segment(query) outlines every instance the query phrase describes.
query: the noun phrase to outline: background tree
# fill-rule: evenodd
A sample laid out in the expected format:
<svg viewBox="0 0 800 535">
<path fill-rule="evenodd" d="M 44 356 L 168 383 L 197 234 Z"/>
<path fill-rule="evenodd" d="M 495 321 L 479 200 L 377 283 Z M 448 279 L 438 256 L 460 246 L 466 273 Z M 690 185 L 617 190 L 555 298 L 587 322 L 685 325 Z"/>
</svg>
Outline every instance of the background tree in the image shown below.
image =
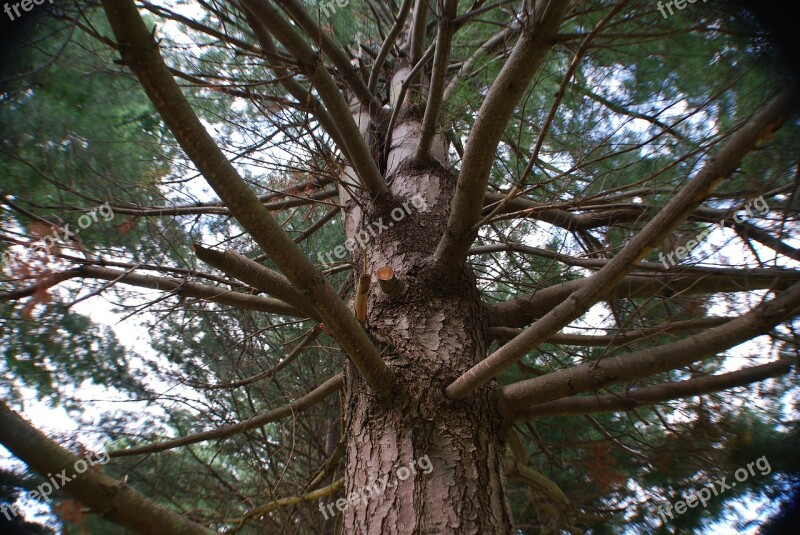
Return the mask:
<svg viewBox="0 0 800 535">
<path fill-rule="evenodd" d="M 194 5 L 107 0 L 98 5 L 60 7 L 29 39 L 2 86 L 4 243 L 19 260 L 4 266 L 4 404 L 0 405 L 0 442 L 39 475 L 70 469 L 76 457 L 17 415 L 30 386 L 45 400 L 68 403 L 85 432 L 109 439 L 113 463 L 75 478 L 61 490 L 96 513 L 134 531 L 153 533 L 558 533 L 695 530 L 723 517 L 729 500 L 786 494 L 796 473 L 796 391 L 789 373 L 797 348 L 793 322 L 800 304 L 795 195 L 800 169 L 796 112 L 800 90 L 766 35 L 747 12 L 716 1 L 662 9 L 625 1 L 323 2 L 248 0 Z M 71 307 L 103 296 L 126 318 L 148 326 L 153 355 L 134 355 Z M 664 507 L 766 455 L 771 472 L 755 473 L 709 503 L 668 519 Z M 48 250 L 24 247 L 105 203 L 115 216 Z M 106 385 L 125 409 L 104 410 L 79 395 L 87 380 Z M 113 532 L 95 518 L 61 514 L 64 525 Z M 368 497 L 363 489 L 384 478 L 388 486 Z"/>
</svg>

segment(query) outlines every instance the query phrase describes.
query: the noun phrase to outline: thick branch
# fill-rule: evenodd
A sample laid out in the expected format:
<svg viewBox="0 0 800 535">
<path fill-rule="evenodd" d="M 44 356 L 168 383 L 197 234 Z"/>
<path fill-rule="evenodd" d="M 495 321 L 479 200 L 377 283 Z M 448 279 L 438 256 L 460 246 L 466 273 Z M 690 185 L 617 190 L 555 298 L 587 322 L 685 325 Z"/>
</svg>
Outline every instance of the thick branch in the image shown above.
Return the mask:
<svg viewBox="0 0 800 535">
<path fill-rule="evenodd" d="M 221 252 L 206 248 L 194 243 L 193 248 L 198 258 L 228 275 L 264 292 L 268 293 L 305 312 L 312 318 L 319 319 L 313 308 L 303 296 L 293 288 L 289 280 L 282 275 L 258 263 L 232 251 Z"/>
<path fill-rule="evenodd" d="M 391 29 L 384 40 L 376 58 L 368 82 L 368 90 L 372 93 L 376 92 L 380 75 L 380 72 L 383 67 L 384 63 L 396 41 L 397 37 L 403 29 L 407 17 L 411 10 L 412 0 L 404 0 L 401 6 L 397 17 Z"/>
<path fill-rule="evenodd" d="M 163 62 L 157 45 L 140 16 L 132 0 L 104 0 L 103 5 L 117 39 L 124 60 L 134 73 L 182 148 L 239 222 L 299 291 L 308 298 L 328 328 L 371 387 L 377 391 L 384 391 L 392 382 L 391 373 L 373 344 L 341 299 L 303 252 L 286 234 L 247 185 L 205 129 Z M 256 15 L 263 22 L 262 17 L 277 13 L 263 2 L 246 1 L 248 5 L 258 5 Z"/>
<path fill-rule="evenodd" d="M 454 19 L 456 14 L 457 0 L 443 0 L 442 11 L 439 15 L 439 26 L 434 57 L 432 74 L 428 92 L 426 109 L 424 114 L 419 143 L 415 156 L 417 160 L 428 160 L 430 149 L 435 135 L 439 114 L 443 100 L 443 96 L 453 34 L 455 29 Z"/>
<path fill-rule="evenodd" d="M 302 318 L 306 318 L 307 314 L 302 310 L 296 308 L 280 300 L 253 295 L 218 287 L 210 286 L 179 279 L 146 275 L 96 266 L 85 265 L 72 271 L 76 277 L 82 277 L 113 281 L 130 285 L 173 293 L 179 296 L 202 299 L 237 308 L 245 309 Z"/>
<path fill-rule="evenodd" d="M 204 441 L 223 438 L 238 434 L 293 415 L 297 412 L 301 412 L 313 406 L 341 388 L 343 381 L 343 374 L 337 374 L 307 394 L 284 406 L 250 418 L 239 423 L 225 426 L 212 430 L 156 443 L 151 445 L 108 452 L 111 457 L 121 457 L 158 452 Z"/>
<path fill-rule="evenodd" d="M 462 267 L 466 260 L 467 252 L 476 235 L 473 227 L 480 219 L 486 189 L 497 146 L 515 108 L 554 41 L 555 36 L 569 4 L 568 0 L 538 0 L 511 54 L 489 91 L 479 111 L 467 142 L 446 231 L 438 245 L 435 255 L 435 264 L 438 271 L 444 273 L 448 266 Z"/>
<path fill-rule="evenodd" d="M 516 405 L 513 411 L 513 418 L 520 419 L 546 416 L 587 414 L 598 412 L 629 411 L 643 405 L 649 405 L 709 394 L 747 385 L 789 373 L 791 369 L 791 359 L 785 358 L 774 362 L 723 374 L 648 387 L 628 392 L 597 396 L 572 397 L 535 405 L 522 406 Z"/>
<path fill-rule="evenodd" d="M 772 135 L 783 123 L 800 102 L 800 86 L 794 85 L 783 92 L 750 118 L 729 140 L 718 153 L 711 157 L 696 176 L 616 255 L 607 264 L 561 303 L 511 341 L 469 370 L 450 385 L 446 391 L 448 398 L 455 400 L 462 399 L 582 314 L 594 303 L 618 285 L 643 257 L 667 236 L 669 232 L 686 219 L 721 181 L 735 171 L 744 157 L 762 140 Z"/>
<path fill-rule="evenodd" d="M 34 284 L 5 293 L 0 294 L 0 303 L 10 301 L 15 301 L 29 297 L 46 290 L 65 281 L 77 277 L 76 271 L 64 271 L 51 274 L 45 277 Z"/>
<path fill-rule="evenodd" d="M 604 296 L 611 299 L 619 299 L 643 297 L 662 297 L 667 298 L 677 295 L 690 295 L 748 291 L 762 289 L 780 289 L 800 279 L 800 271 L 777 268 L 758 270 L 740 270 L 705 268 L 706 274 L 675 274 L 629 275 Z M 488 305 L 490 326 L 524 327 L 561 304 L 573 293 L 586 286 L 592 278 L 585 278 L 555 285 L 508 301 Z M 720 270 L 719 274 L 712 273 Z"/>
<path fill-rule="evenodd" d="M 279 4 L 283 10 L 287 12 L 304 31 L 306 35 L 318 45 L 320 49 L 331 61 L 354 94 L 367 108 L 376 111 L 380 109 L 381 103 L 372 93 L 364 82 L 356 68 L 350 62 L 349 58 L 327 32 L 323 31 L 317 23 L 310 15 L 301 2 L 297 0 L 280 0 Z"/>
<path fill-rule="evenodd" d="M 507 202 L 498 210 L 496 215 L 511 213 L 513 217 L 531 218 L 572 231 L 590 230 L 623 222 L 629 222 L 644 219 L 647 215 L 646 208 L 621 208 L 581 213 L 576 213 L 560 208 L 555 208 L 540 204 L 523 197 L 514 197 Z M 499 193 L 487 192 L 484 201 L 488 206 L 503 202 L 507 196 Z"/>
<path fill-rule="evenodd" d="M 408 56 L 412 65 L 418 62 L 422 56 L 423 51 L 425 47 L 425 39 L 427 31 L 427 21 L 429 9 L 429 5 L 427 0 L 416 0 L 413 13 L 410 38 L 408 45 Z"/>
<path fill-rule="evenodd" d="M 678 321 L 658 326 L 631 330 L 608 335 L 582 335 L 570 333 L 558 333 L 547 339 L 547 343 L 556 344 L 598 347 L 603 347 L 623 345 L 640 340 L 660 336 L 669 333 L 719 326 L 731 320 L 729 317 L 710 317 L 691 320 Z M 520 334 L 521 330 L 517 329 L 501 327 L 493 327 L 488 330 L 489 337 L 499 340 L 509 340 Z"/>
<path fill-rule="evenodd" d="M 503 393 L 510 408 L 524 404 L 537 404 L 588 391 L 595 391 L 608 385 L 652 376 L 701 361 L 756 337 L 767 333 L 777 325 L 794 317 L 800 310 L 800 282 L 771 301 L 763 303 L 748 313 L 725 324 L 696 335 L 668 344 L 632 352 L 626 355 L 610 357 L 557 371 L 543 376 L 513 384 L 503 388 Z"/>
<path fill-rule="evenodd" d="M 196 524 L 174 512 L 153 502 L 122 482 L 106 476 L 101 470 L 89 469 L 80 474 L 75 474 L 76 463 L 81 459 L 52 441 L 0 401 L 0 443 L 33 470 L 43 476 L 66 473 L 71 479 L 60 489 L 87 506 L 102 517 L 139 533 L 189 535 L 200 534 L 209 535 L 215 532 Z"/>
<path fill-rule="evenodd" d="M 800 261 L 800 250 L 789 245 L 760 228 L 747 222 L 738 222 L 734 221 L 734 228 L 737 233 L 743 240 L 752 239 L 780 254 L 797 261 Z"/>
</svg>

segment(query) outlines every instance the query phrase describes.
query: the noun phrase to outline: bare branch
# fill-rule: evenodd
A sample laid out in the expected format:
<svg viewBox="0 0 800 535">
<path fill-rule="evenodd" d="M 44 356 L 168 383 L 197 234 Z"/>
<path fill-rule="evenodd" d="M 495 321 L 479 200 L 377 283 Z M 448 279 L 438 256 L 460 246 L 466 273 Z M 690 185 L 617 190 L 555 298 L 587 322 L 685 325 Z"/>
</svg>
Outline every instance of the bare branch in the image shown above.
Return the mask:
<svg viewBox="0 0 800 535">
<path fill-rule="evenodd" d="M 168 216 L 180 216 L 204 214 L 223 215 L 231 215 L 230 210 L 219 201 L 204 203 L 199 203 L 192 205 L 182 205 L 158 207 L 136 207 L 112 205 L 115 214 L 122 215 L 130 215 L 142 217 L 153 216 L 161 217 Z M 266 210 L 279 210 L 312 204 L 316 202 L 334 197 L 338 195 L 337 187 L 328 187 L 305 197 L 297 196 L 283 200 L 263 203 Z M 272 194 L 258 198 L 270 197 Z"/>
<path fill-rule="evenodd" d="M 317 337 L 321 331 L 319 324 L 310 330 L 303 338 L 301 342 L 288 354 L 283 357 L 272 367 L 245 378 L 224 383 L 208 384 L 186 381 L 186 384 L 193 388 L 205 390 L 212 390 L 231 389 L 249 385 L 263 379 L 274 377 L 280 371 L 294 361 Z"/>
<path fill-rule="evenodd" d="M 704 268 L 694 267 L 675 274 L 628 275 L 615 287 L 605 294 L 607 298 L 614 299 L 645 297 L 660 297 L 667 298 L 677 295 L 692 295 L 731 292 L 740 292 L 761 289 L 780 289 L 800 279 L 800 271 L 780 268 L 774 268 L 758 270 Z M 528 325 L 566 300 L 574 292 L 585 286 L 591 279 L 585 278 L 554 285 L 508 301 L 488 305 L 490 326 L 522 327 Z M 698 271 L 706 273 L 690 274 Z"/>
<path fill-rule="evenodd" d="M 560 24 L 570 2 L 566 0 L 538 0 L 531 18 L 524 23 L 522 33 L 509 57 L 489 91 L 479 111 L 467 142 L 446 231 L 437 247 L 434 260 L 435 269 L 440 273 L 446 272 L 448 266 L 460 267 L 464 265 L 468 250 L 476 235 L 473 228 L 480 218 L 490 170 L 493 163 L 497 146 L 515 108 L 551 46 Z"/>
<path fill-rule="evenodd" d="M 632 330 L 606 335 L 596 335 L 592 336 L 569 333 L 558 333 L 549 338 L 547 342 L 553 344 L 604 347 L 619 345 L 624 345 L 629 343 L 670 333 L 718 326 L 732 320 L 728 317 L 709 317 L 673 322 L 658 326 Z M 521 330 L 517 329 L 501 327 L 493 327 L 488 330 L 489 337 L 500 340 L 509 340 L 520 334 Z"/>
<path fill-rule="evenodd" d="M 113 281 L 130 285 L 174 293 L 179 296 L 197 298 L 237 308 L 260 311 L 270 313 L 302 318 L 308 317 L 307 313 L 280 300 L 253 295 L 218 287 L 210 286 L 179 279 L 139 274 L 96 266 L 86 265 L 67 273 L 74 273 L 76 277 L 82 277 Z"/>
<path fill-rule="evenodd" d="M 346 145 L 334 120 L 314 93 L 309 89 L 304 87 L 294 79 L 289 71 L 285 66 L 269 33 L 248 9 L 244 11 L 249 24 L 264 52 L 263 56 L 269 63 L 276 76 L 287 91 L 300 103 L 307 102 L 314 113 L 315 117 L 345 156 L 349 158 Z"/>
<path fill-rule="evenodd" d="M 326 67 L 306 41 L 268 0 L 241 0 L 243 4 L 267 30 L 293 54 L 302 70 L 310 80 L 328 109 L 345 145 L 350 161 L 364 186 L 375 202 L 386 202 L 390 197 L 390 193 L 364 140 L 358 127 L 353 118 L 351 110 Z"/>
<path fill-rule="evenodd" d="M 738 223 L 734 219 L 733 228 L 743 240 L 752 239 L 780 254 L 797 261 L 800 261 L 800 250 L 789 245 L 760 228 L 747 222 Z"/>
<path fill-rule="evenodd" d="M 491 37 L 474 52 L 461 66 L 457 74 L 452 77 L 445 90 L 443 97 L 443 102 L 447 103 L 458 86 L 459 81 L 466 79 L 470 74 L 475 63 L 483 56 L 491 52 L 506 42 L 520 30 L 516 24 L 505 28 Z"/>
<path fill-rule="evenodd" d="M 496 214 L 514 213 L 515 217 L 529 217 L 573 231 L 588 230 L 611 225 L 615 223 L 635 221 L 642 219 L 646 216 L 646 211 L 642 208 L 628 208 L 606 209 L 600 211 L 577 214 L 564 209 L 541 204 L 522 197 L 511 198 Z M 487 192 L 485 196 L 486 205 L 500 204 L 506 199 L 506 195 L 491 192 Z"/>
<path fill-rule="evenodd" d="M 233 251 L 219 252 L 194 243 L 193 248 L 198 258 L 228 275 L 264 292 L 268 293 L 305 312 L 312 318 L 319 320 L 317 314 L 305 298 L 293 287 L 288 279 L 279 273 L 273 271 L 268 268 Z"/>
<path fill-rule="evenodd" d="M 75 271 L 64 271 L 62 272 L 54 273 L 33 284 L 23 288 L 0 294 L 0 302 L 16 301 L 22 299 L 33 296 L 36 293 L 44 291 L 65 281 L 74 278 L 78 276 Z"/>
<path fill-rule="evenodd" d="M 539 132 L 532 154 L 524 171 L 504 200 L 489 214 L 483 220 L 488 220 L 507 203 L 521 192 L 525 182 L 537 161 L 546 136 L 560 106 L 574 73 L 587 50 L 592 40 L 628 2 L 628 0 L 619 0 L 603 17 L 581 43 L 563 78 L 552 104 L 550 111 Z M 476 225 L 481 226 L 482 221 Z"/>
<path fill-rule="evenodd" d="M 321 50 L 331 61 L 341 74 L 348 86 L 363 105 L 374 112 L 380 111 L 381 103 L 363 81 L 357 69 L 351 64 L 349 59 L 338 45 L 327 32 L 323 31 L 319 25 L 310 15 L 301 2 L 297 0 L 280 0 L 279 4 L 283 10 L 288 13 L 314 42 L 318 44 Z"/>
<path fill-rule="evenodd" d="M 616 393 L 600 396 L 571 397 L 534 405 L 522 406 L 516 405 L 513 411 L 513 418 L 522 419 L 546 416 L 585 414 L 598 412 L 621 411 L 630 411 L 636 407 L 709 394 L 747 385 L 789 373 L 791 369 L 792 359 L 785 358 L 768 364 L 744 368 L 733 372 L 642 388 L 633 391 Z"/>
<path fill-rule="evenodd" d="M 456 14 L 457 0 L 442 0 L 442 11 L 439 15 L 439 26 L 434 57 L 432 74 L 427 97 L 427 103 L 423 119 L 422 128 L 415 158 L 421 161 L 428 160 L 431 146 L 435 135 L 439 114 L 443 100 L 443 94 L 450 55 L 451 42 L 455 28 L 453 21 Z"/>
<path fill-rule="evenodd" d="M 156 443 L 151 445 L 108 452 L 111 457 L 123 457 L 158 452 L 204 441 L 224 438 L 247 431 L 290 416 L 308 409 L 340 389 L 343 383 L 343 374 L 337 374 L 305 395 L 288 404 L 281 407 L 253 417 L 239 423 L 225 426 L 212 430 Z"/>
<path fill-rule="evenodd" d="M 772 300 L 761 304 L 743 316 L 699 334 L 668 344 L 636 351 L 624 355 L 609 357 L 564 369 L 539 377 L 504 387 L 503 392 L 509 406 L 514 406 L 543 403 L 587 391 L 595 391 L 608 385 L 648 377 L 704 360 L 753 338 L 767 333 L 776 326 L 795 317 L 800 309 L 800 282 Z"/>
<path fill-rule="evenodd" d="M 413 0 L 403 0 L 399 13 L 391 29 L 384 40 L 376 58 L 368 82 L 368 89 L 371 94 L 376 92 L 381 70 L 385 61 L 394 45 L 396 39 L 404 27 L 406 19 L 410 11 Z"/>
<path fill-rule="evenodd" d="M 408 54 L 411 65 L 416 63 L 421 59 L 423 51 L 425 47 L 425 39 L 427 31 L 427 21 L 429 9 L 428 0 L 416 0 L 413 13 L 411 33 L 408 45 Z"/>
<path fill-rule="evenodd" d="M 232 523 L 237 523 L 241 524 L 250 518 L 260 516 L 278 508 L 290 506 L 306 502 L 317 501 L 327 496 L 334 494 L 343 488 L 344 484 L 344 478 L 339 478 L 334 482 L 326 486 L 304 494 L 302 495 L 286 497 L 275 500 L 253 509 L 241 518 L 228 520 L 225 522 Z"/>
</svg>

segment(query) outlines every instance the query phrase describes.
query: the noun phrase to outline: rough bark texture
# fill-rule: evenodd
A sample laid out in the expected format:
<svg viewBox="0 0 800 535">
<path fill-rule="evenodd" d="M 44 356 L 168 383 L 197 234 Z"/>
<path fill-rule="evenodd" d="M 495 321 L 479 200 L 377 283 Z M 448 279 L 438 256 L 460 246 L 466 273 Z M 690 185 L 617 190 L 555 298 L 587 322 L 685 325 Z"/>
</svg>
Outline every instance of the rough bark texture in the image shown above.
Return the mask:
<svg viewBox="0 0 800 535">
<path fill-rule="evenodd" d="M 346 372 L 344 398 L 346 456 L 344 497 L 366 495 L 344 511 L 343 532 L 357 534 L 511 533 L 512 522 L 503 469 L 502 419 L 494 384 L 480 390 L 464 403 L 452 403 L 444 397 L 444 388 L 466 370 L 485 357 L 484 333 L 487 323 L 473 275 L 466 270 L 454 277 L 456 284 L 441 286 L 424 260 L 432 254 L 445 227 L 457 176 L 447 165 L 443 141 L 437 136 L 431 156 L 437 160 L 423 166 L 412 164 L 414 148 L 422 127 L 418 109 L 411 103 L 399 117 L 388 158 L 392 172 L 390 188 L 397 205 L 365 215 L 352 198 L 345 206 L 346 237 L 353 239 L 365 228 L 373 228 L 375 236 L 361 241 L 367 245 L 353 254 L 359 276 L 365 264 L 375 283 L 370 291 L 366 328 L 397 376 L 394 390 L 384 395 L 374 395 L 352 367 Z M 403 294 L 394 298 L 380 291 L 373 273 L 383 266 L 390 266 L 407 287 Z M 383 493 L 362 490 L 374 484 L 386 480 Z M 433 470 L 424 470 L 417 461 L 427 455 Z M 409 202 L 417 194 L 416 205 Z"/>
</svg>

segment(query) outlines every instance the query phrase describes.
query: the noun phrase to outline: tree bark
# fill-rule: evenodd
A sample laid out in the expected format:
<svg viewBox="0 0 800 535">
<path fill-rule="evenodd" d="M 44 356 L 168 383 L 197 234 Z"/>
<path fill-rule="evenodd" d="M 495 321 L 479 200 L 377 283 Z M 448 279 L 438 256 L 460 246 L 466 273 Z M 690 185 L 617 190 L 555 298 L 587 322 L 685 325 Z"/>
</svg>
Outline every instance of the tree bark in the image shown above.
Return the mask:
<svg viewBox="0 0 800 535">
<path fill-rule="evenodd" d="M 344 501 L 350 499 L 343 513 L 343 532 L 350 534 L 447 534 L 509 533 L 513 531 L 503 463 L 502 418 L 495 385 L 489 385 L 463 403 L 452 403 L 443 396 L 446 385 L 487 355 L 483 337 L 487 324 L 473 274 L 465 267 L 451 279 L 457 282 L 443 288 L 425 260 L 436 250 L 437 238 L 444 231 L 457 177 L 448 165 L 444 143 L 438 134 L 433 141 L 432 160 L 416 161 L 413 149 L 422 133 L 421 109 L 412 98 L 398 118 L 389 153 L 392 195 L 398 200 L 393 210 L 363 213 L 355 199 L 349 199 L 344 208 L 346 237 L 361 243 L 353 252 L 355 278 L 365 271 L 374 278 L 368 301 L 366 329 L 397 378 L 393 391 L 376 396 L 351 365 L 345 373 L 344 401 L 346 452 Z M 405 291 L 397 295 L 379 291 L 375 271 L 388 265 L 405 284 Z M 404 70 L 398 72 L 395 83 L 400 85 Z M 362 239 L 371 227 L 375 236 Z"/>
</svg>

